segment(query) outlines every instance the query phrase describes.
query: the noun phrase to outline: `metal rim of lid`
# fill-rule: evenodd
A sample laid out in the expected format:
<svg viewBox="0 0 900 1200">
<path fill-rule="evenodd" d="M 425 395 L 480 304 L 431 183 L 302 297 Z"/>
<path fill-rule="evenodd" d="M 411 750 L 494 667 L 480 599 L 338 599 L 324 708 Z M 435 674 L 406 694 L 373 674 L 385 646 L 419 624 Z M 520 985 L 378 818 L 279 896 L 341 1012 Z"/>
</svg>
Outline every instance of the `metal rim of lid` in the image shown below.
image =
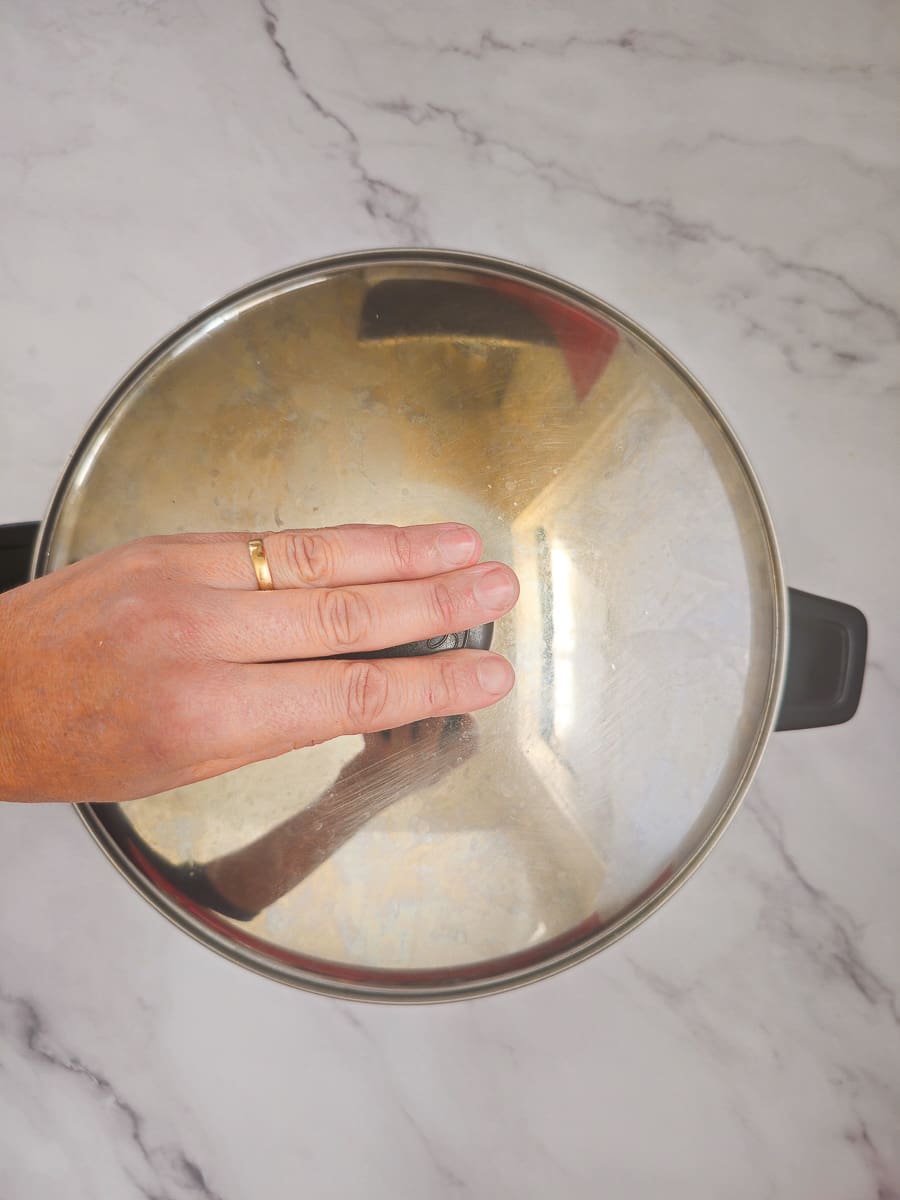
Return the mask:
<svg viewBox="0 0 900 1200">
<path fill-rule="evenodd" d="M 747 763 L 730 796 L 691 855 L 639 905 L 606 928 L 529 965 L 479 977 L 424 985 L 389 984 L 391 972 L 379 972 L 386 982 L 348 983 L 329 976 L 287 967 L 232 942 L 178 908 L 127 860 L 88 804 L 75 805 L 76 812 L 108 860 L 148 903 L 194 940 L 259 975 L 301 989 L 338 998 L 383 1003 L 436 1003 L 498 993 L 552 976 L 610 946 L 638 926 L 676 893 L 706 858 L 738 810 L 757 769 L 777 717 L 787 659 L 787 590 L 773 523 L 760 483 L 737 436 L 709 394 L 678 358 L 632 318 L 592 294 L 544 272 L 509 261 L 472 252 L 436 249 L 399 248 L 350 252 L 313 260 L 261 277 L 204 308 L 161 339 L 138 360 L 112 388 L 88 424 L 60 474 L 36 541 L 30 573 L 32 579 L 45 572 L 55 525 L 65 502 L 66 490 L 107 419 L 136 382 L 174 347 L 201 331 L 205 324 L 228 313 L 241 311 L 241 306 L 338 272 L 378 265 L 400 264 L 475 270 L 521 281 L 550 291 L 621 326 L 660 357 L 685 383 L 716 424 L 744 473 L 754 500 L 768 550 L 773 604 L 773 652 L 763 716 Z"/>
</svg>

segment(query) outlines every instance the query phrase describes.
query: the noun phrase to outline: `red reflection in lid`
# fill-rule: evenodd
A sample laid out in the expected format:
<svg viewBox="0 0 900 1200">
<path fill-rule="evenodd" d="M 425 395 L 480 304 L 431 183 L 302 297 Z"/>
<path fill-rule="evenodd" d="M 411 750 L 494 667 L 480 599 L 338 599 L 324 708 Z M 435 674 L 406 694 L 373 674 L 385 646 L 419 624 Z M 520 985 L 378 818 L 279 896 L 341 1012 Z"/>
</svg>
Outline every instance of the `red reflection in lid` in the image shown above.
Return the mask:
<svg viewBox="0 0 900 1200">
<path fill-rule="evenodd" d="M 575 307 L 572 303 L 536 290 L 533 285 L 500 279 L 485 279 L 485 284 L 495 291 L 507 296 L 528 309 L 552 331 L 565 359 L 578 400 L 583 401 L 606 368 L 619 341 L 619 331 L 600 317 Z"/>
</svg>

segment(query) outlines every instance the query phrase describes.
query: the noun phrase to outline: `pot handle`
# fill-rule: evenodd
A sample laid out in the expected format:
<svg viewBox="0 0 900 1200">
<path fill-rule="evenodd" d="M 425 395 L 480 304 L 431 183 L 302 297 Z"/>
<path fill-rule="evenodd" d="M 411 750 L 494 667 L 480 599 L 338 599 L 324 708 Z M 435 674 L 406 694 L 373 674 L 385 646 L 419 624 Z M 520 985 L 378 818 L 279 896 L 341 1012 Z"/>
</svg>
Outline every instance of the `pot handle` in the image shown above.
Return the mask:
<svg viewBox="0 0 900 1200">
<path fill-rule="evenodd" d="M 26 583 L 29 579 L 30 562 L 40 526 L 40 522 L 27 522 L 18 524 L 0 525 L 0 593 Z"/>
<path fill-rule="evenodd" d="M 857 710 L 862 689 L 867 647 L 867 622 L 862 612 L 850 605 L 794 589 L 789 587 L 789 641 L 787 669 L 781 705 L 776 724 L 778 731 L 838 725 L 851 719 Z"/>
<path fill-rule="evenodd" d="M 467 648 L 486 650 L 490 648 L 494 627 L 492 623 L 477 626 L 465 631 L 445 635 L 381 650 L 338 656 L 342 658 L 361 659 L 396 658 L 430 655 L 447 650 Z"/>
</svg>

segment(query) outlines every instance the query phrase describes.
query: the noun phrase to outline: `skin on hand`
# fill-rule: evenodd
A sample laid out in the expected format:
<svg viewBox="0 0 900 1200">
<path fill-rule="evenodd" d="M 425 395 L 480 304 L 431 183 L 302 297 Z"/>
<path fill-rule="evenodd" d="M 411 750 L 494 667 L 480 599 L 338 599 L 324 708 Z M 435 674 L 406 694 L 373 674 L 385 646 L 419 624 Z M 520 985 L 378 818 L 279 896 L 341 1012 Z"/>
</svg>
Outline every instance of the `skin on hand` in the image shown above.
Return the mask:
<svg viewBox="0 0 900 1200">
<path fill-rule="evenodd" d="M 0 800 L 119 801 L 150 795 L 348 733 L 373 733 L 429 718 L 470 712 L 494 703 L 510 692 L 515 675 L 505 658 L 485 651 L 460 650 L 409 659 L 342 660 L 340 656 L 448 634 L 496 620 L 513 608 L 519 585 L 511 569 L 499 563 L 480 563 L 481 539 L 468 525 L 447 524 L 405 527 L 352 525 L 320 530 L 288 530 L 263 535 L 275 591 L 260 591 L 248 555 L 248 533 L 181 535 L 141 539 L 94 556 L 0 596 Z"/>
</svg>

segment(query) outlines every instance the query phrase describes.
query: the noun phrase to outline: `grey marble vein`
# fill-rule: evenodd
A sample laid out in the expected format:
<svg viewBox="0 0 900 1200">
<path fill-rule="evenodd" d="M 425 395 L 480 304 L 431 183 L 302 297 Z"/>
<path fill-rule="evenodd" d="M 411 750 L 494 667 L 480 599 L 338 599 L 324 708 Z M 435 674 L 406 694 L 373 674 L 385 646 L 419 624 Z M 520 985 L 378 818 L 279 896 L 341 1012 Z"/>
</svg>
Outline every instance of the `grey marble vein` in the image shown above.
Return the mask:
<svg viewBox="0 0 900 1200">
<path fill-rule="evenodd" d="M 370 172 L 363 160 L 364 151 L 359 136 L 343 117 L 320 101 L 304 83 L 284 43 L 279 36 L 278 16 L 265 0 L 258 0 L 266 33 L 278 54 L 280 64 L 310 108 L 323 120 L 333 125 L 341 132 L 347 160 L 362 186 L 364 193 L 364 208 L 378 226 L 385 226 L 407 244 L 422 246 L 430 245 L 430 239 L 424 217 L 421 198 Z"/>
<path fill-rule="evenodd" d="M 803 872 L 786 843 L 782 821 L 774 805 L 768 802 L 764 790 L 757 783 L 750 809 L 792 880 L 813 905 L 816 913 L 826 922 L 831 938 L 823 944 L 802 930 L 785 907 L 779 909 L 778 916 L 790 938 L 805 949 L 828 973 L 834 971 L 871 1005 L 886 1012 L 895 1025 L 900 1026 L 900 1008 L 895 990 L 864 959 L 860 946 L 861 929 L 847 912 L 822 888 L 811 882 Z"/>
<path fill-rule="evenodd" d="M 885 663 L 868 658 L 866 666 L 867 672 L 875 672 L 882 682 L 893 694 L 897 695 L 900 691 L 900 685 Z"/>
<path fill-rule="evenodd" d="M 727 1034 L 704 1016 L 701 1006 L 697 1002 L 697 990 L 692 986 L 677 984 L 638 960 L 632 955 L 625 955 L 630 968 L 645 986 L 662 1000 L 669 1011 L 677 1013 L 699 1053 L 708 1054 L 723 1062 L 735 1057 Z"/>
<path fill-rule="evenodd" d="M 205 1200 L 224 1200 L 223 1195 L 211 1187 L 201 1167 L 180 1148 L 171 1146 L 153 1147 L 148 1140 L 144 1119 L 113 1082 L 101 1071 L 87 1064 L 76 1054 L 56 1045 L 41 1011 L 33 1000 L 9 991 L 4 985 L 0 985 L 0 1004 L 6 1010 L 7 1018 L 0 1026 L 4 1039 L 16 1046 L 26 1057 L 55 1071 L 61 1071 L 84 1082 L 89 1099 L 109 1105 L 121 1118 L 130 1140 L 154 1177 L 167 1190 L 160 1192 L 149 1189 L 131 1175 L 132 1183 L 150 1200 L 170 1200 L 173 1185 L 181 1195 L 197 1196 Z"/>
<path fill-rule="evenodd" d="M 867 312 L 881 322 L 883 335 L 892 338 L 900 337 L 900 311 L 882 299 L 872 296 L 837 270 L 776 253 L 771 247 L 758 244 L 717 227 L 711 222 L 677 212 L 670 200 L 657 197 L 628 197 L 611 192 L 589 176 L 556 159 L 540 156 L 525 147 L 490 133 L 476 125 L 459 110 L 429 102 L 418 105 L 406 100 L 389 98 L 374 102 L 373 107 L 418 126 L 436 120 L 447 120 L 464 141 L 473 147 L 501 149 L 521 159 L 532 173 L 556 190 L 574 190 L 610 205 L 662 223 L 671 237 L 678 241 L 731 247 L 757 262 L 765 274 L 782 273 L 792 276 L 810 288 L 809 303 L 814 304 L 828 317 L 853 318 Z M 776 341 L 793 371 L 801 369 L 791 355 L 791 343 L 777 333 L 780 322 L 761 323 L 748 317 L 745 328 L 752 334 L 760 333 Z M 854 351 L 836 347 L 827 349 L 833 361 L 842 366 L 852 366 L 865 358 Z M 813 350 L 823 350 L 822 342 L 812 339 L 808 342 Z M 837 292 L 838 298 L 832 299 L 829 292 Z"/>
<path fill-rule="evenodd" d="M 820 155 L 837 162 L 847 171 L 862 176 L 884 188 L 889 202 L 896 202 L 900 197 L 900 155 L 895 163 L 877 162 L 871 151 L 876 150 L 884 157 L 881 148 L 861 143 L 848 146 L 836 146 L 824 135 L 801 134 L 776 131 L 765 137 L 713 128 L 691 136 L 681 134 L 668 137 L 661 141 L 662 148 L 680 155 L 702 155 L 709 150 L 722 146 L 767 153 L 783 149 Z M 897 250 L 897 242 L 891 242 L 891 249 Z"/>
<path fill-rule="evenodd" d="M 876 1189 L 875 1200 L 897 1200 L 900 1195 L 900 1186 L 895 1179 L 891 1178 L 891 1171 L 882 1154 L 873 1142 L 865 1121 L 858 1117 L 854 1127 L 847 1130 L 844 1135 L 847 1142 L 860 1152 L 872 1177 Z"/>
<path fill-rule="evenodd" d="M 432 1137 L 400 1094 L 396 1081 L 392 1080 L 392 1098 L 398 1112 L 402 1114 L 406 1126 L 413 1134 L 425 1153 L 438 1180 L 455 1191 L 466 1191 L 468 1185 L 461 1175 L 454 1171 L 436 1145 Z M 365 1021 L 356 1015 L 347 1004 L 339 1004 L 338 1011 L 341 1018 L 367 1046 L 370 1054 L 374 1055 L 390 1077 L 390 1062 L 385 1056 L 378 1040 L 373 1037 Z"/>
<path fill-rule="evenodd" d="M 676 984 L 662 974 L 636 959 L 635 955 L 625 954 L 629 967 L 644 987 L 661 1001 L 668 1016 L 673 1015 L 690 1040 L 693 1053 L 710 1065 L 726 1083 L 720 1094 L 740 1132 L 747 1160 L 753 1162 L 757 1177 L 755 1181 L 758 1196 L 768 1198 L 776 1196 L 778 1191 L 776 1179 L 764 1158 L 764 1141 L 754 1121 L 752 1112 L 748 1112 L 737 1081 L 746 1066 L 740 1051 L 729 1034 L 729 1021 L 723 1019 L 702 980 L 686 984 Z M 764 1040 L 761 1045 L 778 1063 L 779 1053 L 761 1023 Z"/>
<path fill-rule="evenodd" d="M 645 30 L 629 27 L 619 33 L 609 35 L 571 34 L 560 37 L 541 37 L 518 40 L 508 39 L 489 29 L 483 30 L 472 43 L 457 41 L 436 43 L 431 48 L 438 54 L 458 55 L 480 61 L 495 55 L 529 52 L 556 57 L 564 57 L 574 52 L 607 49 L 649 59 L 664 59 L 691 64 L 702 63 L 723 67 L 742 65 L 784 71 L 808 73 L 815 75 L 856 77 L 864 79 L 891 78 L 899 74 L 893 66 L 845 61 L 835 57 L 829 61 L 803 60 L 795 56 L 781 55 L 768 56 L 740 51 L 730 47 L 709 47 L 671 31 L 661 30 Z"/>
</svg>

